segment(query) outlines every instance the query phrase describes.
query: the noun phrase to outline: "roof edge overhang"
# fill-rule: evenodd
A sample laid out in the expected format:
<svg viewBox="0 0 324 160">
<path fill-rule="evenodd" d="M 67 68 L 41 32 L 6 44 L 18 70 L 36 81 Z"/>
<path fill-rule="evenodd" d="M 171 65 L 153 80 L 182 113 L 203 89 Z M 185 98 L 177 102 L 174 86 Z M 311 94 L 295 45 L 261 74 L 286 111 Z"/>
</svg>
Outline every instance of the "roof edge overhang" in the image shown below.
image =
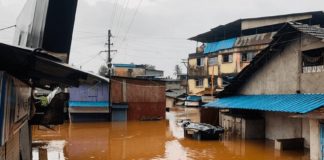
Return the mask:
<svg viewBox="0 0 324 160">
<path fill-rule="evenodd" d="M 0 70 L 5 71 L 28 84 L 31 86 L 46 89 L 52 89 L 58 86 L 66 87 L 71 86 L 77 87 L 82 83 L 94 84 L 98 82 L 109 82 L 109 79 L 98 75 L 80 70 L 61 62 L 56 58 L 51 56 L 45 51 L 38 49 L 23 48 L 0 43 Z"/>
<path fill-rule="evenodd" d="M 311 15 L 312 22 L 309 23 L 319 24 L 323 27 L 324 26 L 324 22 L 320 20 L 324 18 L 324 12 L 322 11 L 312 11 L 310 12 L 294 13 L 288 14 L 269 16 L 251 18 L 247 18 L 239 19 L 224 25 L 220 25 L 214 28 L 213 28 L 209 31 L 197 35 L 188 39 L 189 40 L 205 43 L 215 42 L 221 40 L 237 37 L 241 35 L 243 29 L 242 27 L 242 23 L 246 21 L 250 21 L 262 19 L 269 19 L 285 17 L 293 16 L 306 15 Z M 246 28 L 246 33 L 242 35 L 250 35 L 247 33 L 251 33 L 248 30 L 261 28 L 259 29 L 263 30 L 263 29 L 268 26 L 261 26 L 259 27 L 247 29 Z M 279 28 L 287 22 L 286 22 L 278 24 L 274 24 L 275 28 L 279 29 Z M 225 33 L 230 33 L 228 32 L 232 32 L 232 34 L 225 36 L 224 37 Z M 215 38 L 210 38 L 210 37 L 214 37 Z M 306 19 L 302 19 L 300 20 L 304 20 Z"/>
<path fill-rule="evenodd" d="M 203 105 L 204 107 L 208 107 L 224 109 L 231 109 L 250 110 L 254 110 L 270 112 L 280 112 L 300 114 L 305 114 L 315 110 L 324 106 L 324 93 L 320 94 L 284 94 L 262 95 L 238 95 L 216 99 L 215 101 Z"/>
</svg>

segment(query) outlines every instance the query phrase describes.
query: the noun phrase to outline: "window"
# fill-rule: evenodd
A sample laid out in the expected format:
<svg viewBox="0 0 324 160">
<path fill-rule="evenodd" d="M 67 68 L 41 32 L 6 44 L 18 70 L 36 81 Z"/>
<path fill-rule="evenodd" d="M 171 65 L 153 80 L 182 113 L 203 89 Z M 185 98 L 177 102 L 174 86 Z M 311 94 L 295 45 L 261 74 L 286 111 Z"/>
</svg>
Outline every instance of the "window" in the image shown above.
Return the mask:
<svg viewBox="0 0 324 160">
<path fill-rule="evenodd" d="M 229 63 L 233 62 L 233 55 L 231 54 L 227 54 L 223 55 L 223 62 L 225 63 Z"/>
<path fill-rule="evenodd" d="M 197 66 L 204 66 L 204 58 L 197 58 Z"/>
<path fill-rule="evenodd" d="M 218 57 L 212 57 L 208 59 L 208 65 L 217 65 L 218 63 Z"/>
<path fill-rule="evenodd" d="M 241 56 L 241 62 L 249 62 L 253 60 L 251 59 L 253 59 L 255 54 L 252 52 L 244 52 L 246 53 L 242 53 Z"/>
<path fill-rule="evenodd" d="M 314 50 L 304 51 L 302 54 L 302 61 L 303 73 L 323 72 L 324 72 L 324 49 L 316 49 Z"/>
<path fill-rule="evenodd" d="M 196 82 L 196 87 L 203 87 L 203 79 L 197 79 Z"/>
</svg>

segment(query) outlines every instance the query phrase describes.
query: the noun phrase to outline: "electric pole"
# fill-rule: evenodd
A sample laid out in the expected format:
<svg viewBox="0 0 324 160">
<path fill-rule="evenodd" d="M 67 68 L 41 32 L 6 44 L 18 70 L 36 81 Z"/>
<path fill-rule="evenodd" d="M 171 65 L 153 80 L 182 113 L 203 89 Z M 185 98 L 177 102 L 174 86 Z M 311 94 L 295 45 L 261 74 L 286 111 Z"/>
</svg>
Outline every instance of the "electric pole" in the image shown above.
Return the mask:
<svg viewBox="0 0 324 160">
<path fill-rule="evenodd" d="M 187 73 L 186 74 L 186 93 L 188 96 L 189 91 L 188 93 L 189 88 L 188 88 L 189 86 L 188 83 L 189 85 L 188 80 L 189 64 L 189 60 L 187 59 L 182 59 L 182 60 L 181 64 L 182 62 L 186 68 Z"/>
<path fill-rule="evenodd" d="M 110 28 L 108 31 L 108 42 L 107 44 L 108 48 L 108 52 L 107 50 L 108 54 L 107 64 L 108 72 L 109 82 L 108 93 L 109 91 L 108 96 L 108 100 L 110 109 L 112 107 L 111 96 L 111 81 L 112 83 L 111 76 L 112 72 L 111 74 L 112 67 L 111 58 L 111 45 L 114 45 L 111 42 L 111 38 L 112 36 Z"/>
</svg>

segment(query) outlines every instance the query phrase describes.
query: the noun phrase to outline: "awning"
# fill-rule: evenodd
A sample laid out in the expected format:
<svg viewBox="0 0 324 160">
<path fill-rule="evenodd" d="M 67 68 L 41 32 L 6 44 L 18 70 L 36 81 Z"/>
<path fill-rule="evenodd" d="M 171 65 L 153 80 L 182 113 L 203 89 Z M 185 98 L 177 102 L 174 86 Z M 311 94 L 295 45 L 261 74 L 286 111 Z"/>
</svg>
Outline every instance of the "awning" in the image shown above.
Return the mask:
<svg viewBox="0 0 324 160">
<path fill-rule="evenodd" d="M 92 73 L 85 72 L 67 65 L 69 64 L 62 63 L 56 58 L 51 56 L 44 51 L 21 48 L 0 43 L 0 69 L 5 71 L 19 79 L 31 85 L 31 86 L 38 87 L 46 89 L 52 89 L 58 86 L 64 87 L 73 86 L 79 86 L 80 83 L 94 84 L 100 81 L 108 82 L 109 80 L 107 78 L 96 75 Z"/>
<path fill-rule="evenodd" d="M 306 113 L 314 110 L 324 106 L 324 94 L 279 94 L 275 95 L 241 95 L 222 98 L 218 99 L 203 106 L 207 107 L 211 107 L 227 109 L 240 109 L 253 110 L 268 111 L 279 112 L 302 113 Z"/>
</svg>

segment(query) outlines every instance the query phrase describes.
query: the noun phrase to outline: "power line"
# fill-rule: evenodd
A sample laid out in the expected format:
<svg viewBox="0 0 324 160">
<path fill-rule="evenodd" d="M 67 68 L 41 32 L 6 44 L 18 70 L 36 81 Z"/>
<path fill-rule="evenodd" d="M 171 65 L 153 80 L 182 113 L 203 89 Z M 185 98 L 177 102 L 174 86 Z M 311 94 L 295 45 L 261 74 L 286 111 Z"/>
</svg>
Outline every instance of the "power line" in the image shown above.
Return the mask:
<svg viewBox="0 0 324 160">
<path fill-rule="evenodd" d="M 123 13 L 122 11 L 120 21 L 118 21 L 117 26 L 117 30 L 118 28 L 117 33 L 116 35 L 119 36 L 120 32 L 121 32 L 124 20 L 126 15 L 129 2 L 129 0 L 124 1 L 127 3 L 124 5 Z"/>
<path fill-rule="evenodd" d="M 16 25 L 13 25 L 8 27 L 2 28 L 0 30 L 1 31 L 5 30 L 16 27 Z"/>
<path fill-rule="evenodd" d="M 140 1 L 136 8 L 135 13 L 134 13 L 130 23 L 126 31 L 124 38 L 123 37 L 122 41 L 125 41 L 132 26 L 134 22 L 139 9 L 143 1 L 144 0 L 140 0 Z"/>
<path fill-rule="evenodd" d="M 115 0 L 114 7 L 113 8 L 111 21 L 110 26 L 110 28 L 112 28 L 115 20 L 117 9 L 118 0 Z"/>
<path fill-rule="evenodd" d="M 86 39 L 84 40 L 93 39 L 100 38 L 104 38 L 107 36 L 102 35 L 100 36 L 84 36 L 78 37 L 74 37 L 73 40 L 83 40 Z"/>
<path fill-rule="evenodd" d="M 80 66 L 82 66 L 88 63 L 93 60 L 102 53 L 101 51 L 99 52 L 95 55 L 93 56 L 89 59 L 81 63 L 80 62 Z"/>
</svg>

